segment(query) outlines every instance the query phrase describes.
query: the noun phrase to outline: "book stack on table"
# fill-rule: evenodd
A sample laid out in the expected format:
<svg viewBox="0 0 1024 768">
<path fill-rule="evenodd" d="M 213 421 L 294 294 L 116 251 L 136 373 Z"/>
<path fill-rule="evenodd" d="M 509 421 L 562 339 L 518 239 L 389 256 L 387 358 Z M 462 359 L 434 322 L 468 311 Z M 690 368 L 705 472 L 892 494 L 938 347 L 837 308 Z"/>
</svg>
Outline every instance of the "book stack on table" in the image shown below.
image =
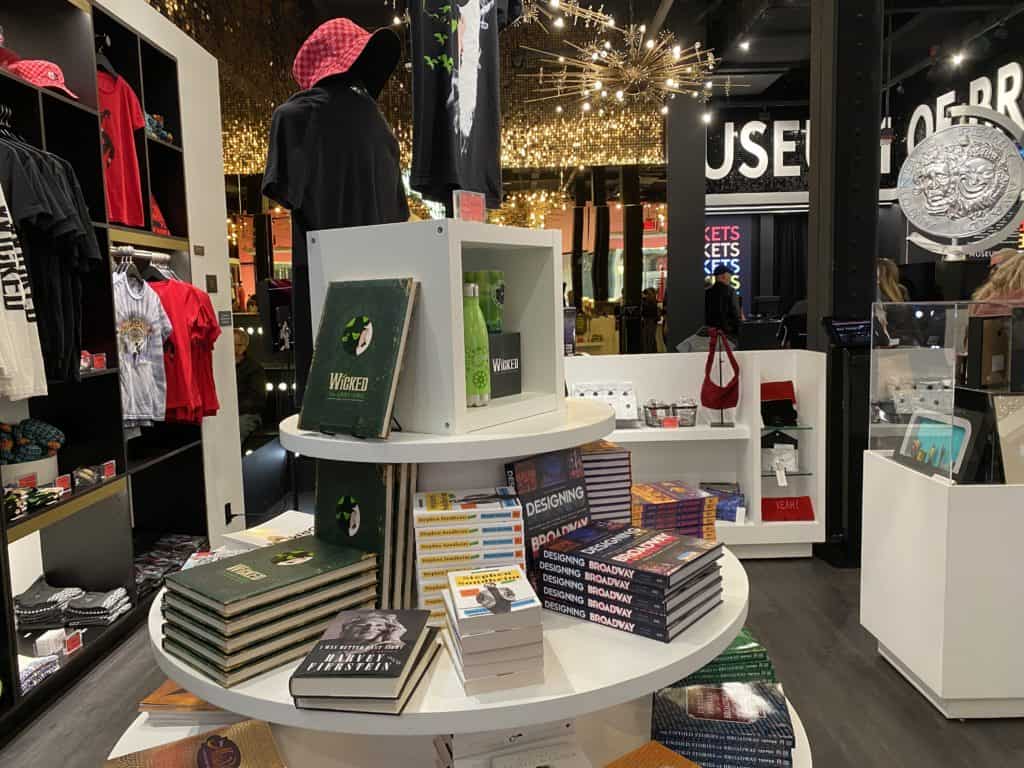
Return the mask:
<svg viewBox="0 0 1024 768">
<path fill-rule="evenodd" d="M 449 590 L 443 593 L 447 622 L 445 639 L 454 668 L 466 693 L 472 695 L 542 683 L 544 679 L 544 658 L 540 603 L 521 566 L 512 565 L 448 573 Z"/>
<path fill-rule="evenodd" d="M 702 538 L 713 542 L 716 538 L 716 511 L 718 498 L 711 494 L 675 481 L 633 485 L 632 491 L 632 525 L 659 530 L 670 530 L 680 534 Z"/>
<path fill-rule="evenodd" d="M 685 678 L 673 687 L 703 684 L 713 684 L 737 682 L 777 682 L 774 668 L 765 648 L 753 636 L 745 627 L 724 652 L 704 667 Z"/>
<path fill-rule="evenodd" d="M 542 576 L 541 599 L 546 609 L 668 643 L 722 602 L 722 582 L 718 562 L 723 552 L 722 545 L 697 538 L 615 524 L 596 523 L 572 532 L 542 548 L 540 565 Z"/>
<path fill-rule="evenodd" d="M 592 521 L 601 521 L 627 523 L 631 523 L 631 489 L 632 485 L 631 454 L 629 450 L 608 441 L 603 440 L 581 446 L 580 450 L 584 468 L 587 497 Z"/>
<path fill-rule="evenodd" d="M 163 647 L 166 651 L 226 688 L 305 655 L 340 609 L 373 606 L 376 598 L 376 556 L 347 547 L 329 544 L 310 535 L 241 554 L 167 576 L 163 601 L 164 629 Z"/>
<path fill-rule="evenodd" d="M 414 502 L 413 519 L 416 547 L 416 572 L 419 608 L 431 611 L 431 626 L 443 626 L 445 621 L 443 595 L 449 588 L 448 574 L 453 571 L 484 567 L 517 565 L 525 568 L 525 539 L 522 507 L 513 487 L 418 493 Z"/>
<path fill-rule="evenodd" d="M 395 610 L 365 609 L 340 612 L 330 623 L 313 648 L 298 666 L 289 681 L 289 689 L 297 708 L 397 715 L 402 712 L 439 651 L 438 630 L 427 626 L 429 612 L 421 610 Z"/>
<path fill-rule="evenodd" d="M 701 482 L 700 489 L 717 497 L 717 502 L 715 512 L 717 520 L 738 523 L 744 522 L 745 518 L 740 516 L 740 509 L 746 507 L 746 499 L 738 483 L 724 482 L 707 483 Z"/>
<path fill-rule="evenodd" d="M 763 766 L 791 768 L 795 737 L 784 693 L 778 683 L 757 682 L 702 685 L 664 689 L 655 694 L 652 719 L 652 735 L 655 740 L 707 768 L 759 768 Z"/>
</svg>

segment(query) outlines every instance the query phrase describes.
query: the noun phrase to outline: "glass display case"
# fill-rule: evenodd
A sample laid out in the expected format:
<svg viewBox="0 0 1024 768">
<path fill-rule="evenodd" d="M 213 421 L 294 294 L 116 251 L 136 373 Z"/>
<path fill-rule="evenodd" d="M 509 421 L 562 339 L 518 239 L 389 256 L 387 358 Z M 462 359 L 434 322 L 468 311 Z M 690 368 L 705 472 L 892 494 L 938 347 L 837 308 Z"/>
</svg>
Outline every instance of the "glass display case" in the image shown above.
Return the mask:
<svg viewBox="0 0 1024 768">
<path fill-rule="evenodd" d="M 928 475 L 937 475 L 957 483 L 1024 483 L 1024 302 L 902 303 L 876 303 L 872 309 L 869 449 L 890 452 L 894 459 Z"/>
</svg>

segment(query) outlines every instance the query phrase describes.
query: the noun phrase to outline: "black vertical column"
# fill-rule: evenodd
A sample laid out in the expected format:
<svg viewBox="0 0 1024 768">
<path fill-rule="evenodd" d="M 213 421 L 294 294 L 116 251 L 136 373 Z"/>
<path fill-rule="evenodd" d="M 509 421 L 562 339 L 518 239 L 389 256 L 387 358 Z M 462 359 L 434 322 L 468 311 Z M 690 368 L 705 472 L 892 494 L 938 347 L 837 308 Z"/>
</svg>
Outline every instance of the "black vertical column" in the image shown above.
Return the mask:
<svg viewBox="0 0 1024 768">
<path fill-rule="evenodd" d="M 257 284 L 273 276 L 273 245 L 272 220 L 269 214 L 261 213 L 253 216 L 254 238 L 255 280 Z"/>
<path fill-rule="evenodd" d="M 609 297 L 609 251 L 610 229 L 610 212 L 607 204 L 606 173 L 606 167 L 598 166 L 591 169 L 592 187 L 592 202 L 595 209 L 595 224 L 594 253 L 592 275 L 595 301 L 607 301 Z"/>
<path fill-rule="evenodd" d="M 701 118 L 704 106 L 693 98 L 679 98 L 670 101 L 666 127 L 668 223 L 668 273 L 666 298 L 668 306 L 668 349 L 673 352 L 677 344 L 698 330 L 703 324 L 703 301 L 704 279 L 703 271 L 705 200 L 705 161 L 706 127 Z"/>
<path fill-rule="evenodd" d="M 580 174 L 575 177 L 574 186 L 574 201 L 572 227 L 571 276 L 572 283 L 573 303 L 578 312 L 582 312 L 583 286 L 582 270 L 583 254 L 584 217 L 587 196 L 586 179 Z"/>
<path fill-rule="evenodd" d="M 810 203 L 808 247 L 808 348 L 825 349 L 828 342 L 820 322 L 823 317 L 867 319 L 875 292 L 875 258 L 878 217 L 883 21 L 883 0 L 823 0 L 812 4 L 811 114 Z"/>
<path fill-rule="evenodd" d="M 631 354 L 644 353 L 641 304 L 643 273 L 643 210 L 640 198 L 639 167 L 635 166 L 624 166 L 621 170 L 621 182 L 623 213 L 624 274 L 622 304 L 622 318 L 620 336 L 620 352 Z"/>
</svg>

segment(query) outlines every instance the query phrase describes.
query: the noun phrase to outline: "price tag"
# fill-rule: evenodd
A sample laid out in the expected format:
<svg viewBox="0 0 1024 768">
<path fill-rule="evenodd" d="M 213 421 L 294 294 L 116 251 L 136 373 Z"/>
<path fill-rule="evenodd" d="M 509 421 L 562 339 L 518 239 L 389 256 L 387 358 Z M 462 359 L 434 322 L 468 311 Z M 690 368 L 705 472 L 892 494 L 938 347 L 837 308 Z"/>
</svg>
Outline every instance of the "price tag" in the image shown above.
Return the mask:
<svg viewBox="0 0 1024 768">
<path fill-rule="evenodd" d="M 484 194 L 465 190 L 455 190 L 453 194 L 453 206 L 455 218 L 463 221 L 486 222 L 486 199 Z"/>
<path fill-rule="evenodd" d="M 64 650 L 65 654 L 68 655 L 80 649 L 83 645 L 82 633 L 79 629 L 78 631 L 71 632 L 65 637 Z"/>
<path fill-rule="evenodd" d="M 105 353 L 95 353 L 92 358 L 94 370 L 105 370 L 107 367 L 107 357 Z"/>
<path fill-rule="evenodd" d="M 116 460 L 110 460 L 102 464 L 101 475 L 104 480 L 112 478 L 116 476 Z"/>
<path fill-rule="evenodd" d="M 70 474 L 63 474 L 56 478 L 54 485 L 67 491 L 71 491 L 72 485 L 72 479 Z"/>
<path fill-rule="evenodd" d="M 781 463 L 777 463 L 775 472 L 777 484 L 781 487 L 788 487 L 788 482 L 785 467 Z"/>
<path fill-rule="evenodd" d="M 33 488 L 37 486 L 37 476 L 34 472 L 20 477 L 16 480 L 19 488 Z"/>
</svg>

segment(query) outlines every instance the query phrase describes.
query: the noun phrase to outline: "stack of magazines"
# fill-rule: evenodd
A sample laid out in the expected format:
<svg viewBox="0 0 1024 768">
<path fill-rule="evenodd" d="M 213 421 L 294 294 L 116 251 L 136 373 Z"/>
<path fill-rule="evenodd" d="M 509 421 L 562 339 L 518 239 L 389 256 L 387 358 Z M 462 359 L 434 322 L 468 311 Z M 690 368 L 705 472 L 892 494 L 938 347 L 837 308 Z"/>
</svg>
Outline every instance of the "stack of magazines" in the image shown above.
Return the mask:
<svg viewBox="0 0 1024 768">
<path fill-rule="evenodd" d="M 544 658 L 540 603 L 522 568 L 515 565 L 448 573 L 449 590 L 443 593 L 448 629 L 445 638 L 454 668 L 466 693 L 471 695 L 541 683 L 544 679 Z"/>
<path fill-rule="evenodd" d="M 633 485 L 632 491 L 632 525 L 663 530 L 671 530 L 679 534 L 698 537 L 712 541 L 716 540 L 716 511 L 719 497 L 676 481 Z"/>
<path fill-rule="evenodd" d="M 747 629 L 743 629 L 724 652 L 707 665 L 676 684 L 676 686 L 738 682 L 777 682 L 775 670 L 766 650 Z"/>
<path fill-rule="evenodd" d="M 707 768 L 736 768 L 740 766 L 776 766 L 780 768 L 791 768 L 795 737 L 785 697 L 780 684 L 758 682 L 754 683 L 729 683 L 664 689 L 655 694 L 652 721 L 652 735 L 655 740 Z"/>
<path fill-rule="evenodd" d="M 608 441 L 603 440 L 584 445 L 580 449 L 584 470 L 587 496 L 590 510 L 590 520 L 595 521 L 631 523 L 631 489 L 632 485 L 631 454 L 629 450 Z"/>
<path fill-rule="evenodd" d="M 595 523 L 567 534 L 542 548 L 540 566 L 542 577 L 541 599 L 546 609 L 668 643 L 722 602 L 722 584 L 718 560 L 723 552 L 721 544 L 691 537 L 615 524 Z"/>
</svg>

